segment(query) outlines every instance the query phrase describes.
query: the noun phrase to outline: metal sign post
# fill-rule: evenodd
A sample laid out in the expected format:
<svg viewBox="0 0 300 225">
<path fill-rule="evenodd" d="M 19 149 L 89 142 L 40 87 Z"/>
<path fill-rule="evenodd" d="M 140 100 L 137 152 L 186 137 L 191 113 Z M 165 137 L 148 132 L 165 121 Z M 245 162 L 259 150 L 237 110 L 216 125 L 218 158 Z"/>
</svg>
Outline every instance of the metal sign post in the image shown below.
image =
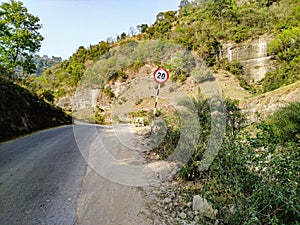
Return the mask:
<svg viewBox="0 0 300 225">
<path fill-rule="evenodd" d="M 155 104 L 153 114 L 151 125 L 150 131 L 150 135 L 152 134 L 154 125 L 154 120 L 156 115 L 158 100 L 158 98 L 160 90 L 160 85 L 164 83 L 168 80 L 169 76 L 169 74 L 167 70 L 163 68 L 158 68 L 154 73 L 154 80 L 158 83 L 158 87 L 157 92 Z"/>
</svg>

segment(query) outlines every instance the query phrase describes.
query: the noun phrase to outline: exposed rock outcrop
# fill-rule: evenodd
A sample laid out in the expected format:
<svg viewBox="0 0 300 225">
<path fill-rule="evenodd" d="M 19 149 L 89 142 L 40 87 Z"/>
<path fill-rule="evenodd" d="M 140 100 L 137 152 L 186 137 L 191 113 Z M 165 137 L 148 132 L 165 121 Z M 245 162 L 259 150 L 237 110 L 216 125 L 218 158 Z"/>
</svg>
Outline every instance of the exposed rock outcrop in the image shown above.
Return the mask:
<svg viewBox="0 0 300 225">
<path fill-rule="evenodd" d="M 198 195 L 195 195 L 193 198 L 193 211 L 198 211 L 200 216 L 203 216 L 211 219 L 215 219 L 218 212 L 218 211 L 213 209 L 210 203 L 205 199 Z"/>
<path fill-rule="evenodd" d="M 268 56 L 267 47 L 268 49 L 268 44 L 272 38 L 270 36 L 264 35 L 255 40 L 244 42 L 237 44 L 232 42 L 224 43 L 222 51 L 222 57 L 227 58 L 230 62 L 235 60 L 240 62 L 243 66 L 245 74 L 245 80 L 249 83 L 255 83 L 263 79 L 266 73 L 274 68 L 274 61 L 272 61 L 272 56 Z"/>
</svg>

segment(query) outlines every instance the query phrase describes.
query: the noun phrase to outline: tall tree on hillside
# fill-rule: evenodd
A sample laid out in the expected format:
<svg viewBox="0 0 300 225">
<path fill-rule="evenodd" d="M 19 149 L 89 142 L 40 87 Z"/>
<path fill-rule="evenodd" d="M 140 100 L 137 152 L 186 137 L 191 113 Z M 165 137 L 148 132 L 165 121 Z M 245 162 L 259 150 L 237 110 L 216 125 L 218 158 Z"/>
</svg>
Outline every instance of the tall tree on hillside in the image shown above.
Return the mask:
<svg viewBox="0 0 300 225">
<path fill-rule="evenodd" d="M 0 61 L 0 70 L 6 70 L 6 72 L 12 72 L 17 66 L 21 66 L 24 72 L 30 73 L 34 70 L 35 66 L 32 60 L 33 54 L 39 50 L 41 46 L 41 42 L 43 39 L 42 35 L 38 32 L 42 26 L 38 17 L 33 15 L 28 12 L 27 8 L 23 6 L 23 3 L 15 0 L 11 0 L 8 2 L 3 2 L 0 6 Z"/>
<path fill-rule="evenodd" d="M 234 9 L 236 5 L 236 1 L 234 0 L 212 0 L 207 2 L 208 3 L 207 6 L 208 10 L 212 13 L 213 18 L 217 20 L 220 20 L 222 29 L 223 31 L 225 28 L 225 21 L 229 19 L 234 16 L 233 13 L 234 15 L 233 7 Z"/>
<path fill-rule="evenodd" d="M 142 25 L 137 25 L 137 29 L 138 29 L 140 33 L 145 33 L 148 28 L 148 25 L 146 24 L 140 24 Z"/>
</svg>

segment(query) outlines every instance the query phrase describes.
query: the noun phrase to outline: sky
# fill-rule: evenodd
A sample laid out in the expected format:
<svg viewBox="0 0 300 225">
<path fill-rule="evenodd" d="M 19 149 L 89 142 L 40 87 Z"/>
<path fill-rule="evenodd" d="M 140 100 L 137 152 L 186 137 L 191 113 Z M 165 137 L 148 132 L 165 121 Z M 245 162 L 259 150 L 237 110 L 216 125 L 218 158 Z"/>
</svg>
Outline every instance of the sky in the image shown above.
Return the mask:
<svg viewBox="0 0 300 225">
<path fill-rule="evenodd" d="M 66 60 L 77 50 L 79 46 L 89 47 L 90 44 L 95 45 L 101 41 L 105 41 L 110 37 L 115 38 L 123 32 L 129 34 L 129 28 L 145 23 L 149 25 L 155 23 L 156 15 L 160 12 L 164 12 L 170 10 L 177 10 L 180 0 L 91 0 L 21 0 L 31 14 L 39 17 L 43 26 L 40 32 L 44 37 L 39 55 L 44 55 L 61 57 Z"/>
</svg>

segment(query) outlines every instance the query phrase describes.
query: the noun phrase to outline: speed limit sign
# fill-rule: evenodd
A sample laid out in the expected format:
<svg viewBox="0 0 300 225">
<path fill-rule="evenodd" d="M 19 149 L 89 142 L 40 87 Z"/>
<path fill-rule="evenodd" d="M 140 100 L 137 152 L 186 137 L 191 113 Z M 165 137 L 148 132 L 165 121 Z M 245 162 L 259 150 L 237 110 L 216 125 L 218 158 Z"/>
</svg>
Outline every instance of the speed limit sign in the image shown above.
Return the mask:
<svg viewBox="0 0 300 225">
<path fill-rule="evenodd" d="M 154 78 L 157 83 L 161 84 L 165 83 L 168 79 L 169 78 L 169 74 L 167 70 L 163 68 L 158 68 L 154 73 Z"/>
</svg>

